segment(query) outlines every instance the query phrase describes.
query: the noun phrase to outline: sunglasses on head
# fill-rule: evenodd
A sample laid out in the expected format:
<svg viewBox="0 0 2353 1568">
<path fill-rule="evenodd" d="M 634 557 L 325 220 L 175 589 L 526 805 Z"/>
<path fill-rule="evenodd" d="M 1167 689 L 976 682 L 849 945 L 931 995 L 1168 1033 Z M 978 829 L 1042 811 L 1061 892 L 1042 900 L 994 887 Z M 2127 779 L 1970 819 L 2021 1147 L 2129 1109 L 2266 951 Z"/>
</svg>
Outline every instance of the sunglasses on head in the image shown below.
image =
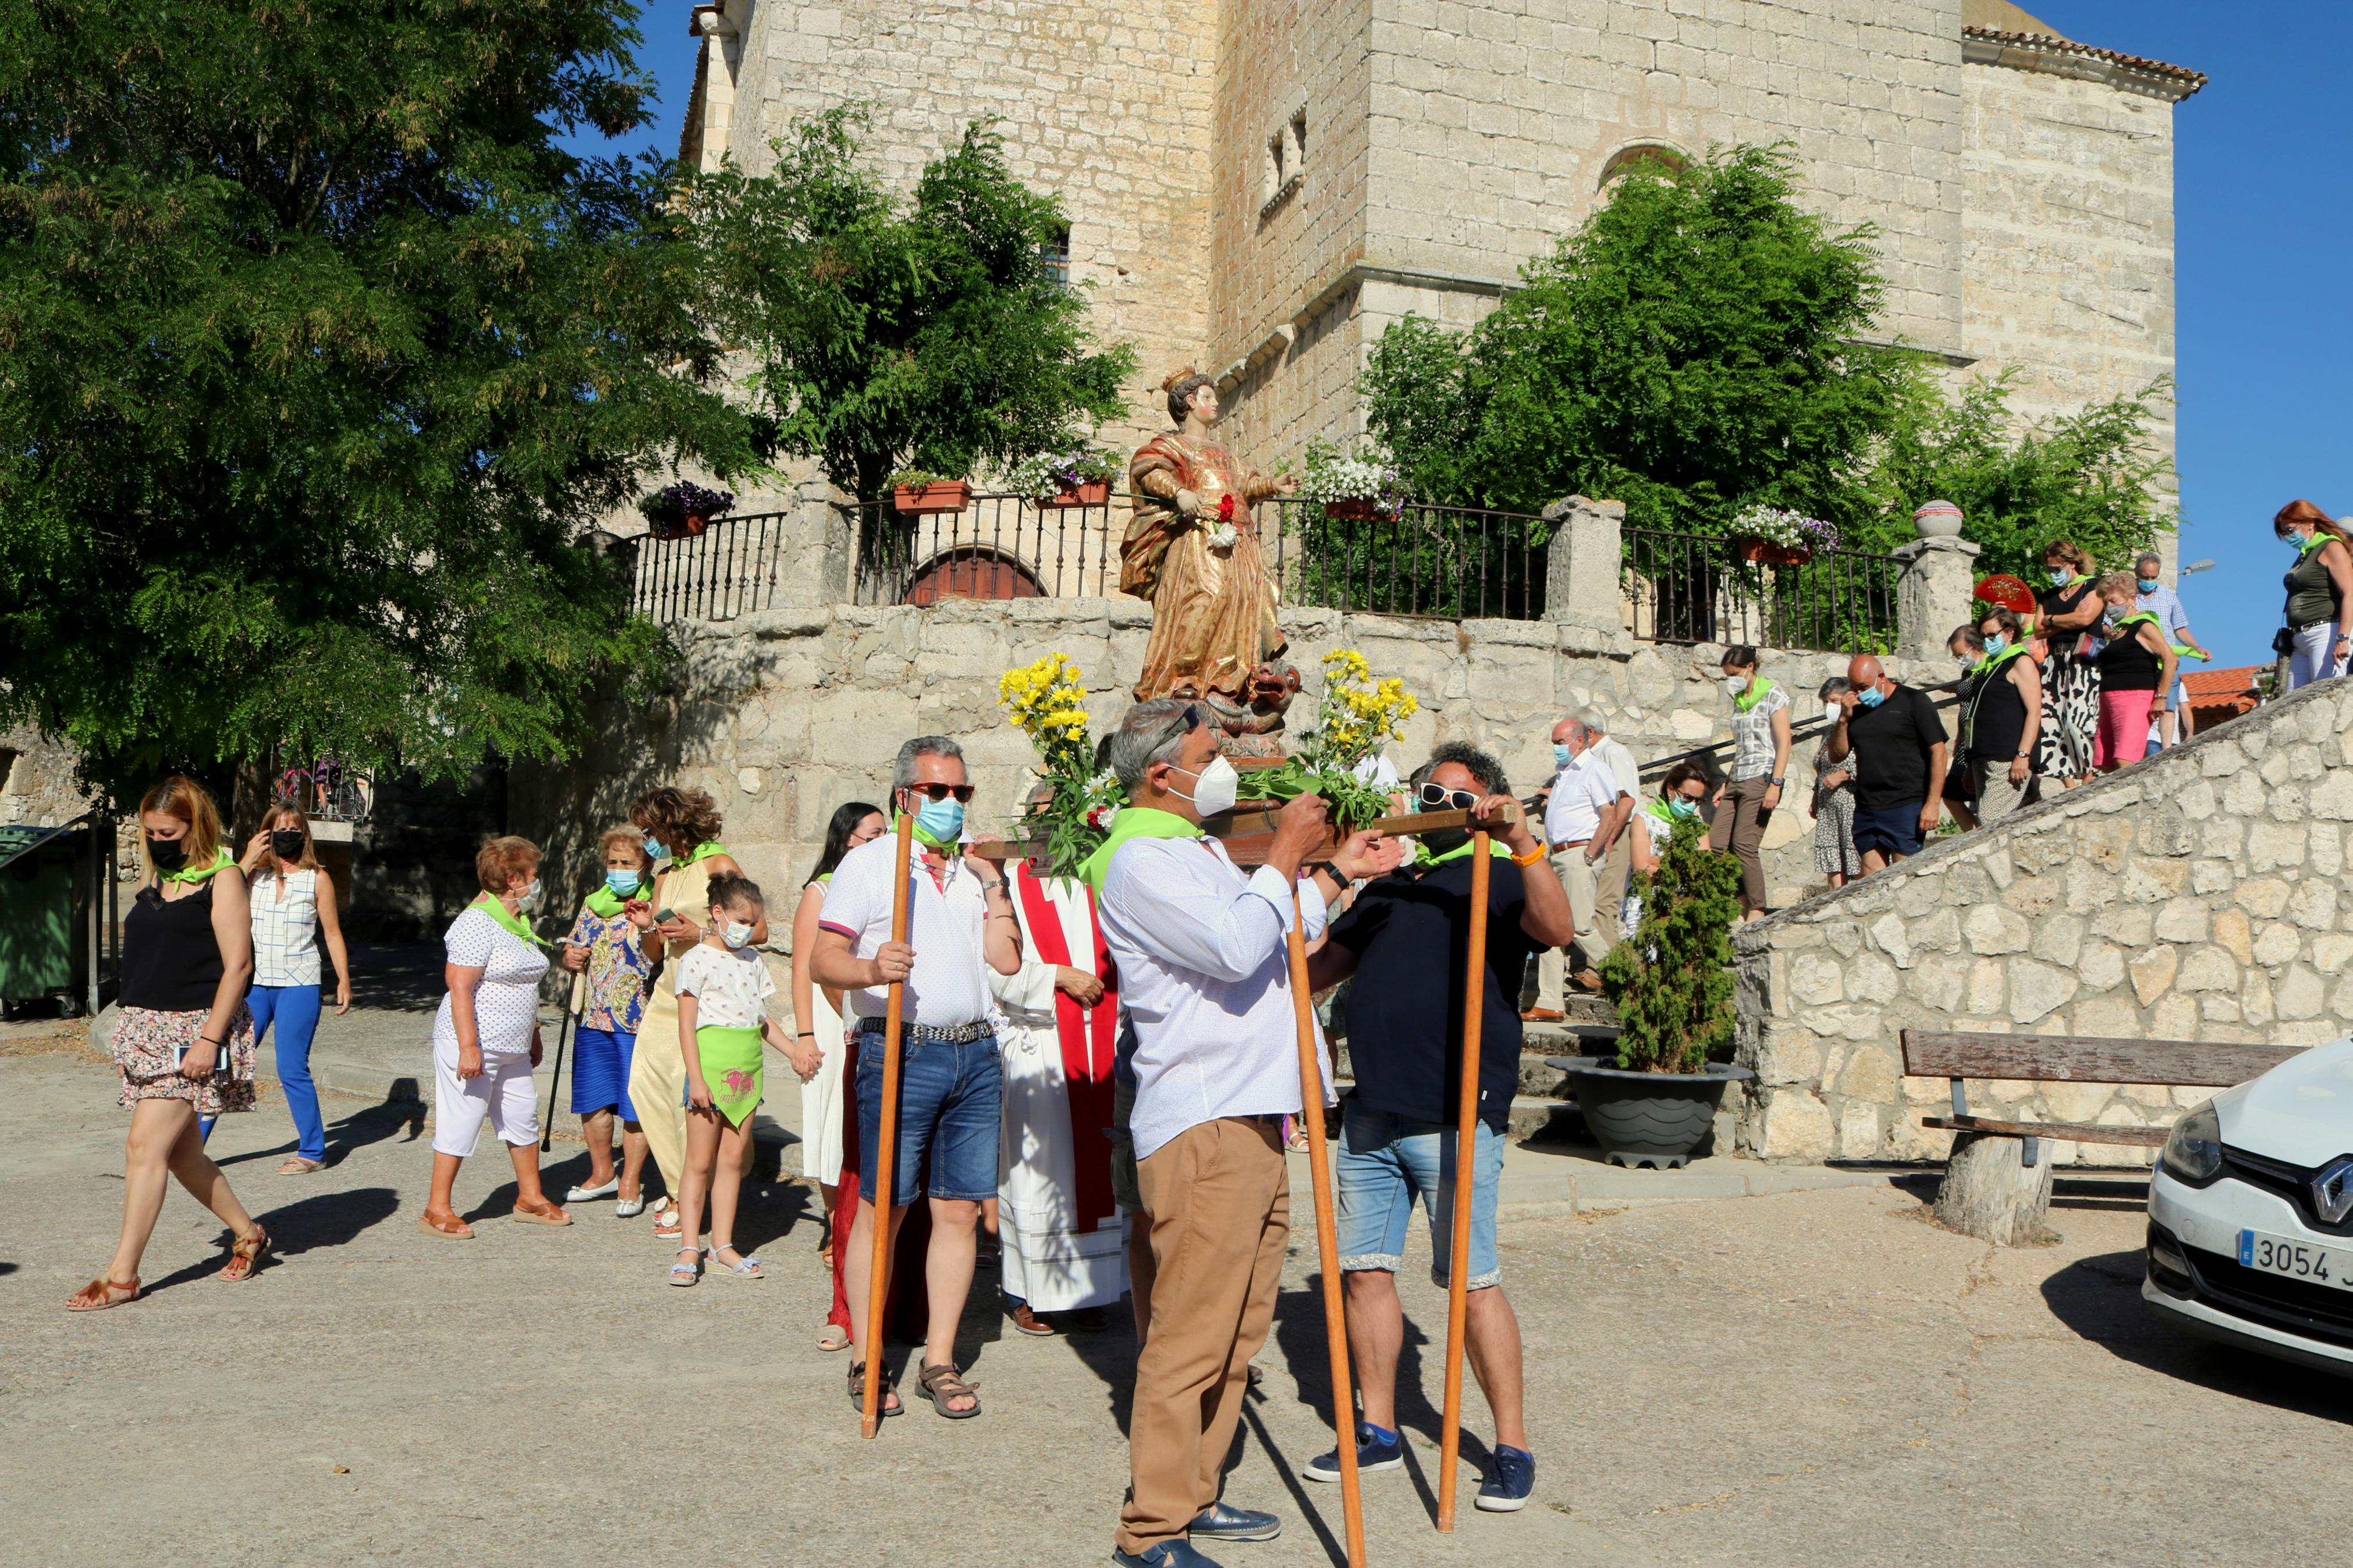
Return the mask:
<svg viewBox="0 0 2353 1568">
<path fill-rule="evenodd" d="M 1432 810 L 1450 809 L 1471 810 L 1476 807 L 1481 797 L 1470 790 L 1451 790 L 1433 783 L 1425 783 L 1419 787 L 1418 800 L 1423 807 Z"/>
<path fill-rule="evenodd" d="M 910 792 L 919 794 L 934 803 L 952 797 L 959 803 L 969 803 L 975 789 L 971 784 L 949 784 L 938 783 L 924 784 L 915 784 L 905 786 Z"/>
</svg>

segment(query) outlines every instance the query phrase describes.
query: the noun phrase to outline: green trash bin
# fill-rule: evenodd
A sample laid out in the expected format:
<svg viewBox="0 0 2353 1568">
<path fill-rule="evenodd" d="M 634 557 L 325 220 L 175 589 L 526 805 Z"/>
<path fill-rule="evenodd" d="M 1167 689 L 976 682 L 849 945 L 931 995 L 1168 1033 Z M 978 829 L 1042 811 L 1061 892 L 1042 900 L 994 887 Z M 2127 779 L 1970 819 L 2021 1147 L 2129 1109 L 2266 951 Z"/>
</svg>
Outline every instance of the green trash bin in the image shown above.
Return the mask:
<svg viewBox="0 0 2353 1568">
<path fill-rule="evenodd" d="M 90 848 L 86 826 L 69 828 L 0 826 L 0 1005 L 12 1018 L 37 1010 L 54 1010 L 69 1016 L 78 1012 L 86 980 L 88 938 L 83 885 L 88 879 Z"/>
</svg>

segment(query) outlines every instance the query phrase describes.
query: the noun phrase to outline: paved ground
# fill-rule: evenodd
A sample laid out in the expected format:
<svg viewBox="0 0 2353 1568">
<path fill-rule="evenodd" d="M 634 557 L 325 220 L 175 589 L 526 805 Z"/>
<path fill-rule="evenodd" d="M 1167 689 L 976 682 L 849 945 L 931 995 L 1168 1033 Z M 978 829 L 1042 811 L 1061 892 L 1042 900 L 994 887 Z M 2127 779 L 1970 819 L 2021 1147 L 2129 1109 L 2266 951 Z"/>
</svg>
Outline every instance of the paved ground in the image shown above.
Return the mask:
<svg viewBox="0 0 2353 1568">
<path fill-rule="evenodd" d="M 655 1562 L 680 1549 L 754 1563 L 1058 1564 L 1103 1562 L 1126 1465 L 1121 1429 L 1133 1351 L 1124 1331 L 1037 1342 L 973 1312 L 965 1351 L 989 1406 L 982 1420 L 949 1425 L 921 1405 L 865 1444 L 842 1391 L 842 1363 L 812 1348 L 826 1291 L 804 1188 L 763 1188 L 742 1226 L 777 1277 L 671 1290 L 646 1227 L 593 1205 L 566 1231 L 512 1225 L 503 1162 L 471 1162 L 459 1189 L 480 1238 L 450 1245 L 415 1229 L 429 1161 L 414 1107 L 331 1101 L 331 1170 L 303 1181 L 269 1173 L 287 1142 L 281 1105 L 225 1121 L 216 1146 L 283 1251 L 249 1286 L 218 1285 L 219 1228 L 175 1191 L 147 1262 L 151 1299 L 106 1314 L 69 1316 L 61 1299 L 103 1264 L 116 1227 L 121 1126 L 108 1070 L 67 1027 L 0 1032 L 0 1173 L 10 1197 L 0 1234 L 0 1495 L 8 1504 L 0 1563 Z M 1410 1468 L 1367 1484 L 1372 1561 L 1402 1563 L 2307 1563 L 2337 1558 L 2353 1514 L 2337 1478 L 2349 1386 L 2171 1339 L 2138 1306 L 2138 1186 L 2077 1181 L 2063 1188 L 2054 1248 L 1999 1252 L 1931 1226 L 1914 1191 L 1884 1184 L 1569 1215 L 1536 1210 L 1504 1226 L 1503 1257 L 1529 1340 L 1539 1500 L 1517 1517 L 1471 1511 L 1480 1444 L 1470 1442 L 1458 1533 L 1433 1533 L 1435 1357 L 1409 1351 L 1430 1397 L 1409 1405 Z M 1329 1440 L 1313 1237 L 1303 1229 L 1228 1494 L 1287 1516 L 1282 1541 L 1224 1552 L 1242 1566 L 1335 1563 L 1337 1495 L 1297 1478 Z M 1420 1277 L 1407 1281 L 1409 1312 L 1442 1334 L 1442 1299 Z M 586 1156 L 558 1147 L 559 1174 L 576 1174 Z"/>
</svg>

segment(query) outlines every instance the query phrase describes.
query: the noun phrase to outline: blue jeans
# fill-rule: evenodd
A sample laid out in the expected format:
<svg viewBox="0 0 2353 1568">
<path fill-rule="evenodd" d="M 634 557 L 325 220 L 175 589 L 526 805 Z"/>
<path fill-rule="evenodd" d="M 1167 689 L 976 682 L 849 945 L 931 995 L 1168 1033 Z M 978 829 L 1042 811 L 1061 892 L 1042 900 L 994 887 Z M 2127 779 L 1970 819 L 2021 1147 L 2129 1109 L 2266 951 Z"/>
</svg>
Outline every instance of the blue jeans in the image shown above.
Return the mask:
<svg viewBox="0 0 2353 1568">
<path fill-rule="evenodd" d="M 320 1100 L 311 1073 L 309 1059 L 323 1001 L 318 984 L 280 987 L 255 985 L 247 999 L 254 1019 L 257 1043 L 275 1026 L 275 1068 L 298 1134 L 297 1156 L 312 1161 L 325 1160 L 325 1134 Z"/>
<path fill-rule="evenodd" d="M 1351 1098 L 1345 1109 L 1341 1145 L 1335 1167 L 1337 1242 L 1342 1270 L 1398 1271 L 1416 1198 L 1425 1212 L 1431 1244 L 1433 1282 L 1444 1287 L 1449 1281 L 1454 1204 L 1455 1129 L 1450 1125 L 1415 1121 L 1360 1105 Z M 1497 1194 L 1504 1152 L 1504 1139 L 1482 1121 L 1476 1130 L 1468 1290 L 1494 1287 L 1502 1280 L 1496 1248 Z"/>
<path fill-rule="evenodd" d="M 997 1195 L 999 1173 L 1002 1076 L 998 1044 L 992 1034 L 964 1044 L 902 1039 L 892 1206 L 912 1205 L 917 1195 L 917 1173 L 927 1151 L 931 1157 L 928 1194 L 933 1198 L 979 1202 Z M 860 1032 L 856 1079 L 860 1194 L 875 1194 L 884 1051 L 880 1033 Z"/>
</svg>

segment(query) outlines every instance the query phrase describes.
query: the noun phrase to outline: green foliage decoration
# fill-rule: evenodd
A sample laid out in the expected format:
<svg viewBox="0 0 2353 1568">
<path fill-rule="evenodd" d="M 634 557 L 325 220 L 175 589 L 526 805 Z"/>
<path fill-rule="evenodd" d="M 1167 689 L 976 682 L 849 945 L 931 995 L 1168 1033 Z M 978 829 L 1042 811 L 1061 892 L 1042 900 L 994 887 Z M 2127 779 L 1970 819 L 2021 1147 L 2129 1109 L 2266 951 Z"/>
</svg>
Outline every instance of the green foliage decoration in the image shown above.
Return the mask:
<svg viewBox="0 0 2353 1568">
<path fill-rule="evenodd" d="M 1612 950 L 1599 968 L 1603 994 L 1619 1015 L 1618 1066 L 1626 1070 L 1694 1073 L 1734 1037 L 1735 1016 L 1730 931 L 1741 916 L 1739 865 L 1734 857 L 1706 848 L 1704 827 L 1694 819 L 1676 823 L 1654 873 L 1635 873 L 1629 891 L 1641 900 L 1641 916 L 1636 934 Z"/>
</svg>

